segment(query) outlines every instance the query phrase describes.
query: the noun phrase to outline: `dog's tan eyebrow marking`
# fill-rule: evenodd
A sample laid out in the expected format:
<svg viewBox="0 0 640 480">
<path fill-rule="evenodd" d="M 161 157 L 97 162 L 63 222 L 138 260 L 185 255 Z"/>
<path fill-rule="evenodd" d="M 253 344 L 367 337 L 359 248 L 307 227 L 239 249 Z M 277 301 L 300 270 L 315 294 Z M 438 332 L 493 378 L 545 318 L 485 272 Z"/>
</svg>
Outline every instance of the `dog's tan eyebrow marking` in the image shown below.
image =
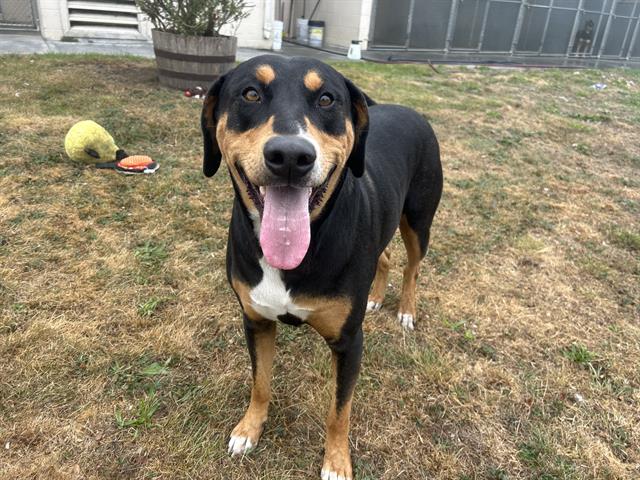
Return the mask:
<svg viewBox="0 0 640 480">
<path fill-rule="evenodd" d="M 256 68 L 255 74 L 258 80 L 265 85 L 269 85 L 275 78 L 276 74 L 272 66 L 266 64 L 262 64 Z"/>
<path fill-rule="evenodd" d="M 324 82 L 316 70 L 308 70 L 304 77 L 304 84 L 306 88 L 312 91 L 316 91 L 321 88 Z"/>
</svg>

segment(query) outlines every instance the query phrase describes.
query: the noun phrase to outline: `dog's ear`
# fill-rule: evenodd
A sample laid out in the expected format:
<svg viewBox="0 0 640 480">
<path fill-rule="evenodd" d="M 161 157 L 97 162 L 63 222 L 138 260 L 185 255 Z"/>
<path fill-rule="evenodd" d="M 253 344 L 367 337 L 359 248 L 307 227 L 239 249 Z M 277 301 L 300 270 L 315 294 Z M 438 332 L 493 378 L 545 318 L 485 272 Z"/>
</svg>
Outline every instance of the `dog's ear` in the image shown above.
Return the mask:
<svg viewBox="0 0 640 480">
<path fill-rule="evenodd" d="M 347 161 L 347 165 L 351 170 L 355 177 L 361 177 L 365 169 L 365 147 L 369 124 L 368 104 L 376 104 L 370 99 L 358 88 L 349 80 L 345 78 L 345 82 L 351 99 L 351 114 L 354 130 L 354 145 Z"/>
<path fill-rule="evenodd" d="M 220 165 L 222 157 L 221 151 L 217 142 L 216 135 L 217 120 L 216 109 L 220 92 L 225 80 L 226 75 L 223 75 L 215 81 L 208 91 L 204 101 L 201 117 L 201 125 L 204 147 L 203 171 L 205 176 L 210 177 L 216 173 Z"/>
</svg>

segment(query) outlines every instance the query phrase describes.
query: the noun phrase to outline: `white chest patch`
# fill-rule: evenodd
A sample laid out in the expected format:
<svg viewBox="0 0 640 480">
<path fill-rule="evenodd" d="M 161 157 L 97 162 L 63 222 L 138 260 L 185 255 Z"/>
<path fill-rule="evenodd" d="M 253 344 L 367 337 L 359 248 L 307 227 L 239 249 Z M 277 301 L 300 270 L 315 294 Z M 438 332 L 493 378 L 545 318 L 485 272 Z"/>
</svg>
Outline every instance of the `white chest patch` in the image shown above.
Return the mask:
<svg viewBox="0 0 640 480">
<path fill-rule="evenodd" d="M 268 265 L 263 257 L 259 261 L 263 273 L 263 277 L 259 284 L 250 291 L 250 296 L 254 310 L 265 318 L 276 321 L 279 315 L 284 315 L 288 313 L 297 317 L 304 321 L 314 310 L 298 306 L 293 302 L 291 297 L 284 284 L 281 271 Z"/>
</svg>

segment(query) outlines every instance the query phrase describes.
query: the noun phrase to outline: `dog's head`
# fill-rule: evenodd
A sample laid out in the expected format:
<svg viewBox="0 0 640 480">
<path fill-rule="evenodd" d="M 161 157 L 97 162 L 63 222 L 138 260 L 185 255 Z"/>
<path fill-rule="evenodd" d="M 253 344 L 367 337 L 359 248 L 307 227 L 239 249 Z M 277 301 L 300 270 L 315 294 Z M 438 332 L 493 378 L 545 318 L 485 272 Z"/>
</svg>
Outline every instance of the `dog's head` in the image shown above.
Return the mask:
<svg viewBox="0 0 640 480">
<path fill-rule="evenodd" d="M 365 143 L 368 126 L 368 111 L 365 96 L 352 83 L 331 67 L 316 60 L 265 55 L 244 62 L 214 83 L 206 96 L 201 118 L 204 141 L 204 175 L 215 175 L 223 158 L 227 164 L 237 191 L 250 216 L 260 220 L 260 242 L 267 259 L 273 266 L 285 269 L 295 268 L 302 261 L 309 244 L 309 224 L 320 215 L 347 168 L 357 177 L 364 173 Z"/>
<path fill-rule="evenodd" d="M 587 34 L 592 32 L 594 28 L 595 25 L 593 20 L 588 20 L 585 25 L 585 26 L 584 30 Z"/>
</svg>

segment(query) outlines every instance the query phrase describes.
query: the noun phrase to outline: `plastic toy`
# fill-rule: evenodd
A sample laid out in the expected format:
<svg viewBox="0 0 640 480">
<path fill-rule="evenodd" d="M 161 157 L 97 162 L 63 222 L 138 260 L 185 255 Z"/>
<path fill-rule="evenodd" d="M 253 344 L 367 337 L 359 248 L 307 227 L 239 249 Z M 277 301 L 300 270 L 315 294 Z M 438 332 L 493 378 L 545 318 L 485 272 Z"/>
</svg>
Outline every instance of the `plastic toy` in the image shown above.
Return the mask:
<svg viewBox="0 0 640 480">
<path fill-rule="evenodd" d="M 142 173 L 147 174 L 154 173 L 159 168 L 159 164 L 152 160 L 151 157 L 142 155 L 133 155 L 116 162 L 111 162 L 96 164 L 96 168 L 101 168 L 114 169 L 123 174 L 138 174 Z"/>
<path fill-rule="evenodd" d="M 126 152 L 117 146 L 112 136 L 99 124 L 90 120 L 83 120 L 73 125 L 65 137 L 65 151 L 72 160 L 88 164 L 92 164 L 101 169 L 112 169 L 125 174 L 146 174 L 153 173 L 159 168 L 159 164 L 147 156 L 141 155 L 128 156 Z"/>
</svg>

